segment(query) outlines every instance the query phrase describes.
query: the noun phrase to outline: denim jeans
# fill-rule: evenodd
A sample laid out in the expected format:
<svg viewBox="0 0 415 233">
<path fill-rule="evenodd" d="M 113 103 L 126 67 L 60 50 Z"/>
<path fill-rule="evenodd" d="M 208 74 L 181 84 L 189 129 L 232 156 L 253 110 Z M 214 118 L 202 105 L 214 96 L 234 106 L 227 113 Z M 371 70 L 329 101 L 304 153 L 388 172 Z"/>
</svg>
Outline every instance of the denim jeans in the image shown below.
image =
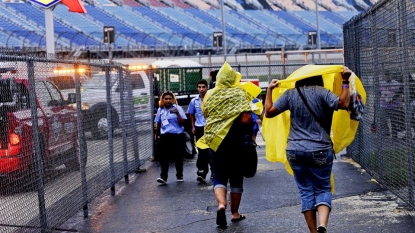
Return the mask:
<svg viewBox="0 0 415 233">
<path fill-rule="evenodd" d="M 312 152 L 305 152 L 301 151 L 287 150 L 286 153 L 288 161 L 293 171 L 296 183 L 298 187 L 302 205 L 302 213 L 309 210 L 315 210 L 318 205 L 327 205 L 331 210 L 331 197 L 332 199 L 331 190 L 330 177 L 332 169 L 334 152 L 333 150 L 329 150 Z"/>
</svg>

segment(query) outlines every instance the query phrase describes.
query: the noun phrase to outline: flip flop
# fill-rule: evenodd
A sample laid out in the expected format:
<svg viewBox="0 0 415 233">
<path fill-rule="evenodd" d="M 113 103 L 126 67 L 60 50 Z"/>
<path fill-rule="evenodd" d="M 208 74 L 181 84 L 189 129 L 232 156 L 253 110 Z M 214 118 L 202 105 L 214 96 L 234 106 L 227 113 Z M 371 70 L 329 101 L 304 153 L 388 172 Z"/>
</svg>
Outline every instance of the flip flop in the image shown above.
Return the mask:
<svg viewBox="0 0 415 233">
<path fill-rule="evenodd" d="M 238 222 L 244 220 L 246 217 L 244 215 L 240 215 L 239 218 L 231 219 L 231 222 Z"/>
<path fill-rule="evenodd" d="M 217 213 L 216 224 L 221 227 L 223 227 L 227 226 L 226 216 L 225 211 L 225 209 L 220 209 L 222 210 L 218 210 Z"/>
</svg>

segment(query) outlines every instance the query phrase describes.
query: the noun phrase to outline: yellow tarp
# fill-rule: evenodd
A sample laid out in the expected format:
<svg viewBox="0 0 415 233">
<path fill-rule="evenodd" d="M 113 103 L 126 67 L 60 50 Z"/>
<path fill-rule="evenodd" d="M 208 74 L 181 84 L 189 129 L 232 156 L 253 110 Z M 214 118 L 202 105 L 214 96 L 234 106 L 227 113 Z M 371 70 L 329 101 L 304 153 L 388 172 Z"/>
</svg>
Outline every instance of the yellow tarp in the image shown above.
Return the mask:
<svg viewBox="0 0 415 233">
<path fill-rule="evenodd" d="M 273 118 L 264 118 L 262 124 L 262 131 L 266 145 L 266 159 L 271 162 L 280 162 L 285 164 L 286 169 L 289 174 L 294 175 L 286 158 L 286 152 L 287 140 L 290 128 L 290 112 L 286 111 Z M 323 77 L 324 87 L 329 89 L 340 97 L 342 86 L 342 78 L 341 74 L 344 69 L 342 65 L 306 65 L 293 72 L 287 79 L 279 81 L 279 86 L 272 91 L 272 101 L 275 102 L 287 89 L 295 88 L 295 82 L 305 78 L 320 75 Z M 334 112 L 331 131 L 331 137 L 334 147 L 335 154 L 339 152 L 349 145 L 354 139 L 358 126 L 359 122 L 350 119 L 350 113 L 345 110 L 339 110 Z M 366 103 L 366 93 L 360 79 L 356 76 L 352 74 L 350 85 L 353 91 L 353 82 L 357 91 L 362 97 L 363 103 Z M 332 189 L 334 190 L 333 176 L 332 179 Z"/>
</svg>

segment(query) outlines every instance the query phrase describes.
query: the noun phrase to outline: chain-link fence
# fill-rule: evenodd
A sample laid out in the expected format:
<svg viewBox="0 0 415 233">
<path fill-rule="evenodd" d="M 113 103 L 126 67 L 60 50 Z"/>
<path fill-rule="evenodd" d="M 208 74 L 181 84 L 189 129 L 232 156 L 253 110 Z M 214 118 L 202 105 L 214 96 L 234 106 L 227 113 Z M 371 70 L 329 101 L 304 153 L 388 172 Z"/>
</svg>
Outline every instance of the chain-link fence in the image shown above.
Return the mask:
<svg viewBox="0 0 415 233">
<path fill-rule="evenodd" d="M 415 83 L 415 25 L 413 20 L 415 16 L 415 2 L 411 0 L 387 0 L 379 2 L 372 8 L 348 21 L 344 26 L 344 38 L 345 64 L 353 70 L 361 78 L 367 92 L 367 101 L 364 120 L 362 121 L 354 143 L 350 150 L 353 159 L 360 163 L 374 178 L 409 204 L 411 207 L 415 207 L 414 200 L 414 178 L 415 121 L 414 117 Z"/>
<path fill-rule="evenodd" d="M 128 183 L 128 175 L 152 156 L 153 128 L 151 122 L 152 83 L 144 72 L 130 72 L 119 65 L 95 64 L 7 55 L 0 55 L 0 152 L 1 232 L 13 232 L 21 230 L 23 232 L 47 232 L 57 227 L 82 208 L 87 215 L 87 204 L 109 187 L 114 192 L 114 184 L 124 177 Z"/>
</svg>

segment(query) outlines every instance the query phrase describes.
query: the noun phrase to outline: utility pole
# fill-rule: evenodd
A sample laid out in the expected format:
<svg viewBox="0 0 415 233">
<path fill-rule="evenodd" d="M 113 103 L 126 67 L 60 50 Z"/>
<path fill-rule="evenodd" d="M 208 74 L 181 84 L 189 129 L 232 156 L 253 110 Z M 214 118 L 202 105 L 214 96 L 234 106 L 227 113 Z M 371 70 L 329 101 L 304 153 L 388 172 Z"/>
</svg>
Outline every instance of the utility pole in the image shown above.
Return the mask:
<svg viewBox="0 0 415 233">
<path fill-rule="evenodd" d="M 224 7 L 223 0 L 219 0 L 221 5 L 220 4 L 221 10 L 221 14 L 222 30 L 222 40 L 223 40 L 222 42 L 223 46 L 224 60 L 226 61 L 227 52 L 225 51 L 227 50 L 226 47 L 226 42 L 225 29 L 224 12 Z"/>
</svg>

